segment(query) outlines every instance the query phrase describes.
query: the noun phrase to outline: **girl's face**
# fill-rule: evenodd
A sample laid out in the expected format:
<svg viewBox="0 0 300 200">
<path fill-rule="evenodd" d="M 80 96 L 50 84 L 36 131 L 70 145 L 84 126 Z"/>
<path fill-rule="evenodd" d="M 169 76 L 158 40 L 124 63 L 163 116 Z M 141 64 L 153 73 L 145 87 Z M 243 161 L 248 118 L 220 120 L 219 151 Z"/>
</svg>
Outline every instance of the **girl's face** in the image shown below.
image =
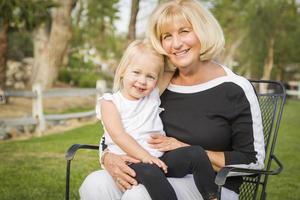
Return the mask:
<svg viewBox="0 0 300 200">
<path fill-rule="evenodd" d="M 180 70 L 188 67 L 197 66 L 200 61 L 200 52 L 201 44 L 192 27 L 191 24 L 182 18 L 175 23 L 169 23 L 164 26 L 164 29 L 161 35 L 162 46 L 167 53 L 167 55 L 172 63 Z"/>
<path fill-rule="evenodd" d="M 140 56 L 131 62 L 125 71 L 124 75 L 123 76 L 123 87 L 121 91 L 124 97 L 130 100 L 137 100 L 146 96 L 150 94 L 151 92 L 155 87 L 158 80 L 160 69 L 159 65 L 155 61 L 151 60 L 151 56 Z"/>
</svg>

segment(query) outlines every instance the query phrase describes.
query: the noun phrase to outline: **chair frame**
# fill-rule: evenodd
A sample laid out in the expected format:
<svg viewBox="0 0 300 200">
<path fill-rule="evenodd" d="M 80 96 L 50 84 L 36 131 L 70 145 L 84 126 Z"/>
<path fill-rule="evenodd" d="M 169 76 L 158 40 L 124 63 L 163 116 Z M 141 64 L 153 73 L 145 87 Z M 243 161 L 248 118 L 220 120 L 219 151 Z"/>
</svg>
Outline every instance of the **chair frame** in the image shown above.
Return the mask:
<svg viewBox="0 0 300 200">
<path fill-rule="evenodd" d="M 275 125 L 274 129 L 275 130 L 270 130 L 272 139 L 271 146 L 270 145 L 269 140 L 266 151 L 270 157 L 266 158 L 267 164 L 264 170 L 260 170 L 248 169 L 232 167 L 224 167 L 218 172 L 216 177 L 215 182 L 218 186 L 218 200 L 221 196 L 221 189 L 230 173 L 231 172 L 252 173 L 248 177 L 254 176 L 258 177 L 258 181 L 255 182 L 256 186 L 254 196 L 252 199 L 256 199 L 258 192 L 258 188 L 260 184 L 262 188 L 260 199 L 265 200 L 267 195 L 266 192 L 266 188 L 269 175 L 276 175 L 280 173 L 283 169 L 283 165 L 277 157 L 275 156 L 274 151 L 278 133 L 280 123 L 282 115 L 283 109 L 286 99 L 286 92 L 284 87 L 282 83 L 277 81 L 257 80 L 248 80 L 252 83 L 257 83 L 274 84 L 281 88 L 282 92 L 277 94 L 271 94 L 272 95 L 280 97 L 281 101 L 276 109 L 273 114 L 275 116 L 272 123 L 271 128 Z M 100 145 L 78 144 L 73 144 L 67 151 L 65 158 L 67 162 L 66 169 L 66 178 L 65 199 L 69 200 L 70 196 L 70 181 L 71 165 L 71 161 L 73 160 L 76 153 L 79 149 L 83 149 L 98 150 Z M 277 168 L 272 170 L 271 170 L 272 161 L 276 162 Z M 263 96 L 269 96 L 270 94 L 258 94 L 258 97 Z"/>
<path fill-rule="evenodd" d="M 280 92 L 271 93 L 257 94 L 258 98 L 262 96 L 269 96 L 277 98 L 272 117 L 273 118 L 272 123 L 269 130 L 270 134 L 268 135 L 266 149 L 265 168 L 261 170 L 250 169 L 231 167 L 224 167 L 218 172 L 216 177 L 215 182 L 218 186 L 218 199 L 221 199 L 221 189 L 230 173 L 231 172 L 249 173 L 248 177 L 254 177 L 258 179 L 250 183 L 256 184 L 254 193 L 251 199 L 256 200 L 259 193 L 258 187 L 262 187 L 261 192 L 259 199 L 264 200 L 268 197 L 267 196 L 266 189 L 269 175 L 278 175 L 283 169 L 283 165 L 280 161 L 275 155 L 274 152 L 277 139 L 278 133 L 283 111 L 284 106 L 286 99 L 286 93 L 284 85 L 280 82 L 276 81 L 262 80 L 250 80 L 251 83 L 262 84 L 270 84 L 275 85 L 280 88 Z M 271 164 L 274 162 L 278 166 L 274 169 L 271 169 Z M 247 175 L 242 176 L 247 178 Z M 277 102 L 279 98 L 280 102 Z"/>
</svg>

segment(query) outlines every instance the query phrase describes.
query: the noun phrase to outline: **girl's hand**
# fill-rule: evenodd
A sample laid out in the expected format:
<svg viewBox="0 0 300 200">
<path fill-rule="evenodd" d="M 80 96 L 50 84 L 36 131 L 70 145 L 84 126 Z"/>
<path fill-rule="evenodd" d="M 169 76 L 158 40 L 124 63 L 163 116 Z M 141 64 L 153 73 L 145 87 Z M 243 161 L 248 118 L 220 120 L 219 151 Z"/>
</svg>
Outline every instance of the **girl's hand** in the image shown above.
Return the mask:
<svg viewBox="0 0 300 200">
<path fill-rule="evenodd" d="M 151 155 L 146 156 L 145 158 L 143 158 L 142 162 L 145 163 L 151 164 L 155 164 L 165 172 L 163 173 L 167 173 L 167 166 L 163 161 L 158 158 Z"/>
<path fill-rule="evenodd" d="M 156 149 L 163 152 L 170 151 L 181 147 L 188 146 L 189 146 L 188 144 L 181 142 L 176 139 L 172 137 L 169 137 L 158 134 L 152 134 L 148 142 L 152 148 Z"/>
</svg>

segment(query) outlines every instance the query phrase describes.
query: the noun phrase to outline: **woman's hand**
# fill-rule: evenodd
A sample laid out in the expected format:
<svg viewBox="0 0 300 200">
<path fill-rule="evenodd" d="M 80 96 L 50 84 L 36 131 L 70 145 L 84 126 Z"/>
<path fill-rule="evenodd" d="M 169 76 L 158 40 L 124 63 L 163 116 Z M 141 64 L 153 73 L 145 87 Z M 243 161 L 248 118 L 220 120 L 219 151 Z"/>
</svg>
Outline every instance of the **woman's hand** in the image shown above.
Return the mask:
<svg viewBox="0 0 300 200">
<path fill-rule="evenodd" d="M 135 178 L 136 174 L 133 169 L 132 169 L 126 164 L 129 163 L 139 163 L 140 161 L 136 159 L 126 155 L 118 155 L 109 152 L 105 157 L 104 162 L 105 169 L 106 169 L 116 182 L 117 185 L 121 191 L 125 192 L 125 190 L 133 188 L 132 187 L 132 185 L 137 185 L 137 181 L 133 178 L 134 176 Z"/>
<path fill-rule="evenodd" d="M 155 164 L 165 172 L 163 173 L 167 173 L 167 166 L 163 161 L 158 158 L 151 155 L 148 155 L 150 156 L 145 156 L 147 157 L 143 158 L 142 162 L 145 163 L 151 164 Z"/>
<path fill-rule="evenodd" d="M 147 143 L 149 143 L 151 147 L 163 152 L 173 150 L 181 147 L 188 146 L 189 146 L 188 144 L 181 142 L 176 139 L 172 137 L 169 137 L 158 134 L 151 134 L 151 136 Z"/>
<path fill-rule="evenodd" d="M 225 165 L 225 156 L 224 152 L 219 152 L 206 150 L 207 156 L 208 156 L 211 163 L 213 167 L 213 169 L 217 172 L 221 170 Z"/>
</svg>

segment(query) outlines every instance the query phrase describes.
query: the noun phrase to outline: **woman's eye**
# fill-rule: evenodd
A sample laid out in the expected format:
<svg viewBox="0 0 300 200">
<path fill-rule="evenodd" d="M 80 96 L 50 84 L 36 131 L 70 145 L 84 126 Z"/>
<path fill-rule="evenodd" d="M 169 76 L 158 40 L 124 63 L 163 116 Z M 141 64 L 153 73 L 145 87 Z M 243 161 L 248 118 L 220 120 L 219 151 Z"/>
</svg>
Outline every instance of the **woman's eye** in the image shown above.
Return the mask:
<svg viewBox="0 0 300 200">
<path fill-rule="evenodd" d="M 133 74 L 139 74 L 139 71 L 132 71 Z"/>
<path fill-rule="evenodd" d="M 183 30 L 179 33 L 189 33 L 189 30 Z"/>
<path fill-rule="evenodd" d="M 164 35 L 163 38 L 164 40 L 170 38 L 172 36 L 170 35 Z"/>
</svg>

